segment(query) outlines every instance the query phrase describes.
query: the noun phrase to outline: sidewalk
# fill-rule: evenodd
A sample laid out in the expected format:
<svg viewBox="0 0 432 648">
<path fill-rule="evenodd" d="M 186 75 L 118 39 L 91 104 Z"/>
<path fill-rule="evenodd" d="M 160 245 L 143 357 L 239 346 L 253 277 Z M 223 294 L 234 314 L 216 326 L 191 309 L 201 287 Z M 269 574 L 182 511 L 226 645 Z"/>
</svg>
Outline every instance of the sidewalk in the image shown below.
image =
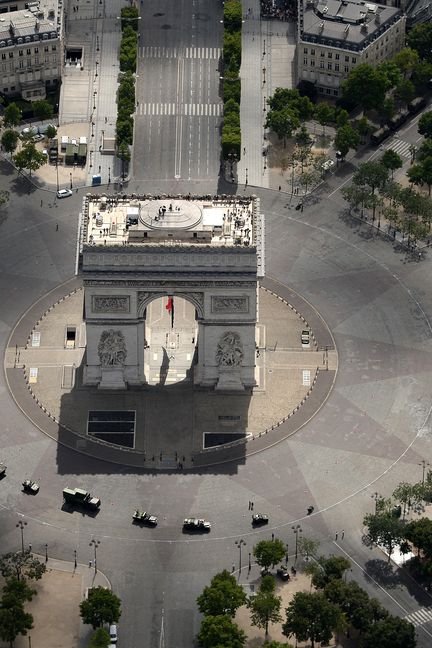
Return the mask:
<svg viewBox="0 0 432 648">
<path fill-rule="evenodd" d="M 78 563 L 75 569 L 74 562 L 69 562 L 48 558 L 46 564 L 47 570 L 40 581 L 32 582 L 31 586 L 37 590 L 37 595 L 26 606 L 26 610 L 34 616 L 34 628 L 25 636 L 18 636 L 14 644 L 16 648 L 26 648 L 31 645 L 47 648 L 85 648 L 93 631 L 91 627 L 82 623 L 79 614 L 79 604 L 84 599 L 87 588 L 101 586 L 111 588 L 110 582 L 104 574 L 98 570 L 95 574 L 94 568 Z M 32 554 L 36 558 L 45 563 L 45 555 Z M 0 641 L 0 648 L 6 648 L 7 644 Z"/>
</svg>

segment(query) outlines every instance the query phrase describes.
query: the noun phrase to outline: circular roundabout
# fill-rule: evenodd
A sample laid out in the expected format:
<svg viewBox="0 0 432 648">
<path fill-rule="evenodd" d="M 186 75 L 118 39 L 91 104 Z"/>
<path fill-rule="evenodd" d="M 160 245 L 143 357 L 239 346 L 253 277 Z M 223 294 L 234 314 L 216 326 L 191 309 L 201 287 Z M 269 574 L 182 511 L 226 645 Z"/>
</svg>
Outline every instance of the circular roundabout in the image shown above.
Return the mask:
<svg viewBox="0 0 432 648">
<path fill-rule="evenodd" d="M 431 343 L 431 295 L 428 285 L 429 260 L 410 265 L 384 240 L 363 238 L 360 232 L 336 217 L 338 205 L 317 203 L 298 216 L 288 210 L 282 196 L 259 191 L 266 219 L 268 288 L 290 303 L 283 290 L 300 295 L 304 303 L 327 322 L 338 352 L 338 370 L 330 395 L 319 410 L 296 434 L 260 449 L 260 438 L 251 441 L 259 451 L 224 463 L 157 472 L 151 469 L 127 467 L 89 457 L 83 445 L 73 450 L 46 437 L 22 416 L 16 428 L 3 433 L 10 447 L 6 459 L 11 466 L 2 486 L 6 496 L 2 505 L 6 528 L 14 529 L 17 512 L 31 522 L 35 539 L 46 543 L 47 533 L 58 556 L 67 556 L 73 545 L 85 556 L 91 535 L 102 539 L 100 559 L 128 601 L 128 574 L 145 575 L 159 597 L 164 590 L 166 609 L 173 609 L 184 594 L 175 564 L 195 578 L 189 606 L 194 608 L 194 597 L 208 581 L 208 575 L 230 565 L 234 556 L 233 539 L 244 536 L 251 551 L 255 540 L 274 533 L 292 544 L 291 526 L 300 523 L 304 532 L 325 544 L 336 529 L 344 528 L 346 541 L 361 547 L 361 518 L 371 508 L 373 491 L 389 493 L 399 481 L 416 480 L 419 462 L 430 455 L 430 416 L 432 385 L 429 356 Z M 62 488 L 82 485 L 103 500 L 100 513 L 94 517 L 61 511 Z M 212 521 L 212 532 L 204 537 L 183 536 L 181 529 L 182 520 L 189 515 L 200 515 Z M 159 523 L 156 529 L 135 528 L 130 521 L 134 508 L 145 508 L 158 515 Z M 266 513 L 271 520 L 266 530 L 252 530 L 248 503 L 254 502 L 254 511 Z M 23 477 L 33 478 L 41 484 L 40 493 L 34 498 L 24 497 L 18 490 Z M 35 321 L 28 317 L 18 331 L 24 341 Z M 17 350 L 12 342 L 6 351 L 6 365 L 13 364 Z M 57 300 L 57 295 L 50 295 L 41 313 Z M 12 392 L 20 387 L 6 370 Z M 307 516 L 307 506 L 314 505 L 314 514 Z"/>
</svg>

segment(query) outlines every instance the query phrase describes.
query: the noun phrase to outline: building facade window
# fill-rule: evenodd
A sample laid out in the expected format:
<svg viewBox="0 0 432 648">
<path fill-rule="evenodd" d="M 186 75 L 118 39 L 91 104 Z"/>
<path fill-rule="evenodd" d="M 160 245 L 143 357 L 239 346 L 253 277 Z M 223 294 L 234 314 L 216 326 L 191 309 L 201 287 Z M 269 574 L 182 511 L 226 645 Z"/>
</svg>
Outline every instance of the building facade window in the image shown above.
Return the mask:
<svg viewBox="0 0 432 648">
<path fill-rule="evenodd" d="M 308 48 L 304 48 L 304 54 L 308 54 Z"/>
<path fill-rule="evenodd" d="M 23 50 L 19 50 L 18 53 L 20 58 L 21 57 L 23 56 Z"/>
<path fill-rule="evenodd" d="M 308 59 L 304 58 L 303 63 L 303 65 L 307 66 L 308 64 Z"/>
<path fill-rule="evenodd" d="M 332 63 L 330 62 L 328 62 L 328 70 L 332 70 Z"/>
<path fill-rule="evenodd" d="M 321 51 L 320 54 L 321 57 L 324 57 L 325 56 L 325 52 Z"/>
<path fill-rule="evenodd" d="M 349 68 L 348 66 L 344 66 L 344 72 L 347 73 L 349 72 Z"/>
<path fill-rule="evenodd" d="M 324 61 L 320 61 L 320 69 L 324 69 Z"/>
<path fill-rule="evenodd" d="M 345 62 L 349 62 L 349 56 L 345 56 Z"/>
<path fill-rule="evenodd" d="M 338 60 L 339 60 L 340 56 L 339 53 L 336 53 L 335 55 L 335 59 Z"/>
<path fill-rule="evenodd" d="M 315 60 L 312 59 L 310 63 L 311 68 L 312 67 L 315 67 Z"/>
<path fill-rule="evenodd" d="M 335 63 L 335 71 L 339 71 L 339 67 L 340 67 L 338 63 Z"/>
<path fill-rule="evenodd" d="M 315 49 L 311 49 L 311 55 L 314 56 L 315 54 Z"/>
<path fill-rule="evenodd" d="M 328 52 L 328 53 L 327 55 L 330 60 L 332 57 L 332 52 Z"/>
<path fill-rule="evenodd" d="M 356 57 L 352 57 L 352 63 L 355 64 L 356 62 Z"/>
</svg>

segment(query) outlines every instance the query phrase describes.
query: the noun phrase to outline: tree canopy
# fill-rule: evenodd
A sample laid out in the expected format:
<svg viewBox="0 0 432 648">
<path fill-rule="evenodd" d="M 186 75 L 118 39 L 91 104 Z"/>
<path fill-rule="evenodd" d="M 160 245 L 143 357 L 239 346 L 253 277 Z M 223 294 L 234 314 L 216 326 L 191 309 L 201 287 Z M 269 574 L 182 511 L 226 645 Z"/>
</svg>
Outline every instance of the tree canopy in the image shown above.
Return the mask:
<svg viewBox="0 0 432 648">
<path fill-rule="evenodd" d="M 121 615 L 121 601 L 112 591 L 101 586 L 89 589 L 88 598 L 80 603 L 80 613 L 83 623 L 92 625 L 94 629 L 100 627 L 105 623 L 111 624 L 118 622 Z"/>
<path fill-rule="evenodd" d="M 227 615 L 219 615 L 217 616 L 207 616 L 203 619 L 198 637 L 199 644 L 203 648 L 243 648 L 246 640 L 246 635 Z"/>
<path fill-rule="evenodd" d="M 274 594 L 275 586 L 274 576 L 268 575 L 262 578 L 261 586 L 255 596 L 249 598 L 247 604 L 248 607 L 251 612 L 251 619 L 252 625 L 265 629 L 265 634 L 267 637 L 269 623 L 277 623 L 281 621 L 282 617 L 280 611 L 282 598 Z"/>
<path fill-rule="evenodd" d="M 1 142 L 3 149 L 7 152 L 11 154 L 14 152 L 17 147 L 18 139 L 19 139 L 19 135 L 17 131 L 11 129 L 7 129 L 2 133 Z"/>
<path fill-rule="evenodd" d="M 46 100 L 41 100 L 33 102 L 33 107 L 34 115 L 38 118 L 42 120 L 48 119 L 52 117 L 53 113 L 53 107 L 51 103 Z"/>
<path fill-rule="evenodd" d="M 2 576 L 8 579 L 13 578 L 17 580 L 26 579 L 39 580 L 46 571 L 46 566 L 33 556 L 29 549 L 23 552 L 10 552 L 0 557 L 0 572 Z"/>
<path fill-rule="evenodd" d="M 230 574 L 226 569 L 213 577 L 210 586 L 205 587 L 202 593 L 197 599 L 198 608 L 201 613 L 207 616 L 212 616 L 227 615 L 233 618 L 237 609 L 246 603 L 246 595 L 242 587 L 237 584 L 235 577 Z"/>
<path fill-rule="evenodd" d="M 419 120 L 418 125 L 418 132 L 423 135 L 427 138 L 432 138 L 432 110 L 427 112 L 423 113 Z"/>
<path fill-rule="evenodd" d="M 407 621 L 398 617 L 388 615 L 385 619 L 383 619 L 372 624 L 365 634 L 362 640 L 362 648 L 390 648 L 416 648 L 415 627 Z"/>
<path fill-rule="evenodd" d="M 253 553 L 259 565 L 267 569 L 271 566 L 281 561 L 284 556 L 286 551 L 284 543 L 280 539 L 275 539 L 272 541 L 262 540 L 255 545 L 253 549 Z"/>
<path fill-rule="evenodd" d="M 335 138 L 335 148 L 341 152 L 343 158 L 346 156 L 350 149 L 357 149 L 360 143 L 360 136 L 358 131 L 353 128 L 350 124 L 347 124 L 342 126 L 337 130 Z"/>
<path fill-rule="evenodd" d="M 32 173 L 38 169 L 46 162 L 46 158 L 41 151 L 37 150 L 34 143 L 29 141 L 24 144 L 19 152 L 14 155 L 13 159 L 15 164 L 19 171 L 25 169 L 29 171 L 30 178 Z"/>
<path fill-rule="evenodd" d="M 111 644 L 111 639 L 109 634 L 107 630 L 103 628 L 98 628 L 90 638 L 90 643 L 88 644 L 88 648 L 109 648 Z"/>
<path fill-rule="evenodd" d="M 352 69 L 346 81 L 342 85 L 343 96 L 348 98 L 367 110 L 374 108 L 378 110 L 384 101 L 387 84 L 387 78 L 384 72 L 367 64 L 361 64 Z"/>
<path fill-rule="evenodd" d="M 283 634 L 288 637 L 295 636 L 297 641 L 310 641 L 312 648 L 314 648 L 316 642 L 328 643 L 332 636 L 334 630 L 342 630 L 346 625 L 343 615 L 338 606 L 328 601 L 323 593 L 312 593 L 296 592 L 286 611 L 286 621 L 283 625 Z"/>
<path fill-rule="evenodd" d="M 3 123 L 6 128 L 13 126 L 18 126 L 22 119 L 22 112 L 20 108 L 12 101 L 5 109 L 3 115 Z"/>
<path fill-rule="evenodd" d="M 420 58 L 432 63 L 432 23 L 420 23 L 414 26 L 408 33 L 406 38 L 408 46 L 419 54 Z"/>
</svg>

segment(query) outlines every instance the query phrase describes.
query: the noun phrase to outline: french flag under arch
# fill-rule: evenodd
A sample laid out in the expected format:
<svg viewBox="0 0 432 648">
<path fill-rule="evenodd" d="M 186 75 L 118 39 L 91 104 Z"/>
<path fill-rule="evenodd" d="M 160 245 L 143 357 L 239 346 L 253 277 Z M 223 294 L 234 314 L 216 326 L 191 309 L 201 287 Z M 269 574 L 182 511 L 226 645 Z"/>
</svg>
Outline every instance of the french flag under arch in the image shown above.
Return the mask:
<svg viewBox="0 0 432 648">
<path fill-rule="evenodd" d="M 173 328 L 174 322 L 174 300 L 172 296 L 168 296 L 168 301 L 165 307 L 171 315 L 171 328 Z"/>
</svg>

